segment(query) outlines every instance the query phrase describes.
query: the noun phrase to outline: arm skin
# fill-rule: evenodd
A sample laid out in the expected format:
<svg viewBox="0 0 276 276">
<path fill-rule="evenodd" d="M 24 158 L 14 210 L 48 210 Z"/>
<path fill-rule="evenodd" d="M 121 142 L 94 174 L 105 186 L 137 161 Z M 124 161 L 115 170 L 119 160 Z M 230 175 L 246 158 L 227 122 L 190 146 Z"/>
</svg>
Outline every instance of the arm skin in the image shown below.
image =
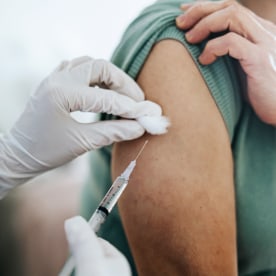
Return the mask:
<svg viewBox="0 0 276 276">
<path fill-rule="evenodd" d="M 155 101 L 163 107 L 164 114 L 170 118 L 172 125 L 167 134 L 162 136 L 145 136 L 135 141 L 119 143 L 115 146 L 112 166 L 113 176 L 118 175 L 125 167 L 127 163 L 135 157 L 145 139 L 150 139 L 148 144 L 138 161 L 128 187 L 122 197 L 119 206 L 124 226 L 136 263 L 139 275 L 237 275 L 236 233 L 233 173 L 233 164 L 229 139 L 223 120 L 214 101 L 199 72 L 185 48 L 179 42 L 172 40 L 165 40 L 155 45 L 138 78 L 138 82 L 145 92 L 148 99 Z"/>
<path fill-rule="evenodd" d="M 275 1 L 273 0 L 260 1 L 258 0 L 240 0 L 239 2 L 243 5 L 248 8 L 261 17 L 273 22 L 276 24 L 276 12 Z"/>
</svg>

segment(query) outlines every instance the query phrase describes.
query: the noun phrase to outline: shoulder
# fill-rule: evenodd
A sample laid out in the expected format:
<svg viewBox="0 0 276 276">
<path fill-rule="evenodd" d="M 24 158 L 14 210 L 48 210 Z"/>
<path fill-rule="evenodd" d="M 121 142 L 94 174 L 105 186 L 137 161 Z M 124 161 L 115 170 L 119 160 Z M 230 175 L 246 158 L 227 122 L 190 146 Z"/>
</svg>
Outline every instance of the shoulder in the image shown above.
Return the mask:
<svg viewBox="0 0 276 276">
<path fill-rule="evenodd" d="M 202 66 L 198 63 L 197 59 L 205 44 L 191 45 L 185 39 L 184 32 L 178 29 L 175 24 L 175 18 L 180 12 L 179 8 L 180 2 L 176 0 L 174 1 L 158 1 L 144 10 L 140 14 L 128 27 L 111 60 L 118 66 L 128 73 L 132 77 L 136 79 L 141 70 L 152 51 L 156 43 L 165 40 L 173 40 L 178 41 L 183 48 L 190 54 L 186 55 L 186 59 L 194 63 L 207 86 L 210 93 L 217 105 L 228 130 L 230 139 L 232 139 L 242 108 L 241 85 L 238 71 L 236 70 L 236 66 L 232 59 L 227 57 L 221 58 L 215 63 L 209 66 Z M 171 51 L 168 47 L 165 51 Z"/>
</svg>

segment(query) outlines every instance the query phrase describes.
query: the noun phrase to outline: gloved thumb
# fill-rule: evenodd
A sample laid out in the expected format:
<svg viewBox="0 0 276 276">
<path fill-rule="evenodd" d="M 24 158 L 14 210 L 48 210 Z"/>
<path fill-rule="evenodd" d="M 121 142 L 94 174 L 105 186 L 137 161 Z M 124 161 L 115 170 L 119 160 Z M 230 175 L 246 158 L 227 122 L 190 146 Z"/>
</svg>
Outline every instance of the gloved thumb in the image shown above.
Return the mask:
<svg viewBox="0 0 276 276">
<path fill-rule="evenodd" d="M 123 254 L 112 245 L 106 241 L 97 237 L 95 233 L 91 229 L 88 223 L 81 217 L 78 216 L 65 221 L 65 231 L 76 266 L 76 276 L 109 276 L 113 275 L 130 276 L 131 274 L 129 265 Z"/>
<path fill-rule="evenodd" d="M 81 217 L 77 215 L 77 217 L 72 218 L 65 221 L 65 230 L 67 239 L 76 265 L 77 275 L 82 276 L 100 275 L 104 275 L 104 272 L 101 263 L 103 261 L 104 253 L 101 244 L 100 244 L 96 235 L 91 229 L 88 223 Z"/>
<path fill-rule="evenodd" d="M 112 143 L 117 142 L 136 139 L 144 134 L 145 130 L 137 121 L 133 120 L 129 120 L 121 119 L 123 120 L 102 121 L 86 124 L 82 124 L 75 122 L 75 126 L 70 128 L 71 134 L 73 136 L 70 140 L 74 139 L 74 147 L 72 150 L 76 156 L 88 151 L 112 144 Z"/>
</svg>

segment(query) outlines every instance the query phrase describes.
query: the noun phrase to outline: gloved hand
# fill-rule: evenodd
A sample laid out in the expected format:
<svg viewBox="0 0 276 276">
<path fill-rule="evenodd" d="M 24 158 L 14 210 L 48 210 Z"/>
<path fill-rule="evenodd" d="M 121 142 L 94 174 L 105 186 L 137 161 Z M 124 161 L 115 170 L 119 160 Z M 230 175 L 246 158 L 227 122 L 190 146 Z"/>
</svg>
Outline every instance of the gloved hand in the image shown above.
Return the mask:
<svg viewBox="0 0 276 276">
<path fill-rule="evenodd" d="M 102 239 L 97 237 L 88 224 L 82 217 L 75 217 L 65 221 L 65 231 L 76 266 L 76 276 L 111 276 L 115 275 L 126 276 L 131 275 L 130 267 L 124 255 L 108 242 Z"/>
<path fill-rule="evenodd" d="M 144 100 L 144 94 L 135 82 L 122 71 L 107 61 L 94 59 L 87 57 L 82 57 L 73 60 L 64 62 L 47 78 L 41 84 L 36 92 L 30 99 L 23 113 L 10 132 L 0 139 L 0 198 L 10 189 L 43 172 L 61 165 L 75 158 L 83 153 L 118 141 L 135 139 L 144 133 L 143 127 L 134 120 L 105 121 L 86 124 L 76 122 L 69 114 L 74 111 L 100 112 L 118 115 L 125 118 L 134 119 L 146 115 L 161 116 L 161 108 L 157 104 Z"/>
</svg>

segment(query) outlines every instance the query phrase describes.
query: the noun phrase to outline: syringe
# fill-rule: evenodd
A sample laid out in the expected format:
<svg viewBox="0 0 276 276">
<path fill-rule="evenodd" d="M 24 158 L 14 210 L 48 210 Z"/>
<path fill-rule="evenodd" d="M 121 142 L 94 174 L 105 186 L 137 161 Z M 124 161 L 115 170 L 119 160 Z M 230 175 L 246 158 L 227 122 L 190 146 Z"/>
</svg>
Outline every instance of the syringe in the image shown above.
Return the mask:
<svg viewBox="0 0 276 276">
<path fill-rule="evenodd" d="M 128 183 L 129 178 L 134 169 L 136 165 L 136 162 L 149 140 L 146 140 L 144 144 L 138 153 L 135 159 L 131 161 L 127 167 L 120 176 L 117 177 L 113 183 L 108 191 L 103 198 L 95 212 L 93 214 L 88 222 L 94 232 L 97 233 L 111 211 L 118 201 L 118 200 L 126 187 Z M 75 266 L 74 259 L 70 256 L 58 276 L 69 276 L 72 272 Z"/>
</svg>

